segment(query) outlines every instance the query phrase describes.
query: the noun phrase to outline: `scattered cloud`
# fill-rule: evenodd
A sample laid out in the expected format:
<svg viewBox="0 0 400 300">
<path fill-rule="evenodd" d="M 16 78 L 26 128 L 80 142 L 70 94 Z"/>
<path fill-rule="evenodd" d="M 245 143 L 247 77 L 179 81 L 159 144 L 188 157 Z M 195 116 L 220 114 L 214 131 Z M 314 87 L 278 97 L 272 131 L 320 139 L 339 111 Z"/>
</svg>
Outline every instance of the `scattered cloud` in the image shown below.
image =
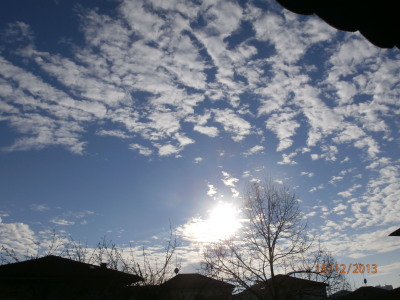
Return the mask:
<svg viewBox="0 0 400 300">
<path fill-rule="evenodd" d="M 245 178 L 247 178 L 251 176 L 250 171 L 246 170 L 248 171 L 243 171 L 242 177 Z"/>
<path fill-rule="evenodd" d="M 168 144 L 164 145 L 156 144 L 156 147 L 158 147 L 158 154 L 161 156 L 169 156 L 173 154 L 178 154 L 180 151 L 179 147 L 173 146 L 175 145 Z"/>
<path fill-rule="evenodd" d="M 57 218 L 53 218 L 49 221 L 52 223 L 56 225 L 63 226 L 70 226 L 75 224 L 75 222 L 73 221 L 69 221 L 61 218 L 55 217 Z"/>
<path fill-rule="evenodd" d="M 320 185 L 313 187 L 308 191 L 311 192 L 311 193 L 316 191 L 319 190 L 324 189 L 325 187 L 325 185 L 324 184 L 320 184 Z"/>
<path fill-rule="evenodd" d="M 102 130 L 97 131 L 96 134 L 102 136 L 111 136 L 119 138 L 126 139 L 130 137 L 122 131 L 118 130 L 106 130 L 102 129 Z"/>
<path fill-rule="evenodd" d="M 214 185 L 210 184 L 208 184 L 208 189 L 207 194 L 209 197 L 213 197 L 217 192 L 216 187 L 215 189 Z"/>
<path fill-rule="evenodd" d="M 239 181 L 239 179 L 232 177 L 228 172 L 222 171 L 223 178 L 222 180 L 224 184 L 225 185 L 229 187 L 235 187 L 237 182 Z"/>
<path fill-rule="evenodd" d="M 129 148 L 133 150 L 137 150 L 140 154 L 146 156 L 150 156 L 153 152 L 150 148 L 137 144 L 130 144 Z"/>
<path fill-rule="evenodd" d="M 342 176 L 333 176 L 329 182 L 329 183 L 334 185 L 335 184 L 337 183 L 335 182 L 341 181 L 345 178 Z"/>
<path fill-rule="evenodd" d="M 250 123 L 245 120 L 234 113 L 234 111 L 229 109 L 224 110 L 213 110 L 215 117 L 215 121 L 221 124 L 225 131 L 233 134 L 232 139 L 237 142 L 243 140 L 245 136 L 249 135 L 251 131 L 251 127 Z"/>
<path fill-rule="evenodd" d="M 282 156 L 282 160 L 278 162 L 277 163 L 277 164 L 284 165 L 294 165 L 298 163 L 292 159 L 292 158 L 296 156 L 298 154 L 295 152 L 291 152 L 293 153 L 287 154 L 283 153 Z"/>
<path fill-rule="evenodd" d="M 286 149 L 290 147 L 293 143 L 291 137 L 295 135 L 296 131 L 301 125 L 295 119 L 297 113 L 293 112 L 283 112 L 279 114 L 272 114 L 266 122 L 266 127 L 276 134 L 279 139 L 279 143 L 276 151 L 281 151 Z"/>
<path fill-rule="evenodd" d="M 212 5 L 190 3 L 165 5 L 153 3 L 151 11 L 144 3 L 125 0 L 120 3 L 116 15 L 110 16 L 91 9 L 81 10 L 81 30 L 86 41 L 82 47 L 75 47 L 71 56 L 42 51 L 35 45 L 34 33 L 28 24 L 21 22 L 10 23 L 3 33 L 10 41 L 19 42 L 16 54 L 42 71 L 41 75 L 32 72 L 29 68 L 15 65 L 4 56 L 0 58 L 1 72 L 0 76 L 1 94 L 4 100 L 0 109 L 7 112 L 0 118 L 22 135 L 11 144 L 2 148 L 7 151 L 38 149 L 56 145 L 61 146 L 76 154 L 83 154 L 87 145 L 86 132 L 87 124 L 109 122 L 121 129 L 102 129 L 96 132 L 101 136 L 112 136 L 122 139 L 139 136 L 159 151 L 152 151 L 142 147 L 138 141 L 132 143 L 134 149 L 146 156 L 156 154 L 160 156 L 177 155 L 188 145 L 196 142 L 182 126 L 185 121 L 194 122 L 193 130 L 209 137 L 218 137 L 222 131 L 239 143 L 246 137 L 262 130 L 241 101 L 241 94 L 247 93 L 257 97 L 258 117 L 279 140 L 277 151 L 282 151 L 292 146 L 300 128 L 305 124 L 309 127 L 307 147 L 315 146 L 336 133 L 331 141 L 337 144 L 352 143 L 355 148 L 365 151 L 369 158 L 376 158 L 381 151 L 377 140 L 371 133 L 382 132 L 389 138 L 391 130 L 382 115 L 389 113 L 400 93 L 396 90 L 398 66 L 389 58 L 382 59 L 378 50 L 354 35 L 337 46 L 337 51 L 329 52 L 328 66 L 333 70 L 322 75 L 319 85 L 312 85 L 310 75 L 296 65 L 314 45 L 331 40 L 338 33 L 317 18 L 299 18 L 287 12 L 267 11 L 249 4 L 244 9 L 236 3 L 218 2 Z M 235 33 L 244 21 L 252 23 L 255 40 L 271 43 L 276 52 L 264 61 L 254 58 L 260 50 L 246 40 L 232 47 L 226 39 Z M 321 146 L 322 154 L 312 154 L 312 159 L 336 160 L 338 152 L 336 145 Z M 332 88 L 330 96 L 337 106 L 332 107 L 325 104 L 320 87 Z M 195 109 L 208 98 L 212 104 L 202 117 L 196 117 Z M 357 104 L 354 99 L 360 93 L 368 100 Z M 262 145 L 244 152 L 248 155 L 261 151 Z M 195 26 L 199 14 L 205 20 L 204 26 Z M 320 70 L 316 65 L 305 65 L 305 70 Z M 293 164 L 286 153 L 281 163 Z M 221 108 L 218 101 L 226 101 L 227 107 Z M 355 56 L 351 51 L 355 49 L 364 49 Z M 160 12 L 168 12 L 166 19 L 160 17 Z M 237 76 L 247 78 L 246 86 Z M 208 72 L 212 69 L 216 70 L 213 78 Z M 265 68 L 272 71 L 263 77 Z M 345 74 L 353 80 L 344 79 Z M 143 93 L 144 102 L 138 94 Z"/>
<path fill-rule="evenodd" d="M 30 207 L 32 210 L 41 212 L 46 211 L 50 209 L 47 205 L 43 204 L 32 204 Z"/>
<path fill-rule="evenodd" d="M 352 186 L 352 187 L 345 191 L 337 193 L 339 194 L 337 195 L 344 197 L 344 198 L 348 198 L 351 197 L 356 190 L 361 188 L 362 186 L 360 184 L 356 184 Z"/>
<path fill-rule="evenodd" d="M 210 126 L 206 126 L 196 125 L 195 127 L 194 125 L 194 130 L 199 132 L 203 134 L 211 137 L 215 137 L 218 136 L 219 132 L 219 131 L 216 127 Z"/>
<path fill-rule="evenodd" d="M 201 157 L 198 157 L 194 158 L 194 163 L 199 163 L 204 160 L 203 159 L 202 157 Z"/>
<path fill-rule="evenodd" d="M 300 174 L 301 176 L 305 176 L 310 177 L 310 178 L 314 176 L 314 173 L 312 172 L 308 172 L 302 171 Z"/>
<path fill-rule="evenodd" d="M 265 149 L 264 146 L 258 145 L 256 145 L 254 146 L 246 151 L 246 152 L 242 153 L 246 156 L 248 156 L 259 153 L 263 153 L 261 152 Z"/>
<path fill-rule="evenodd" d="M 232 176 L 227 172 L 223 171 L 222 170 L 223 179 L 222 177 L 222 182 L 223 182 L 225 186 L 230 187 L 231 193 L 232 191 L 232 196 L 236 198 L 239 196 L 239 192 L 236 187 L 236 183 L 240 180 L 239 179 Z"/>
<path fill-rule="evenodd" d="M 8 40 L 16 42 L 21 43 L 25 46 L 30 44 L 34 41 L 35 37 L 30 25 L 20 21 L 15 21 L 17 22 L 9 23 L 5 29 L 2 34 L 3 35 L 5 40 L 7 41 Z"/>
<path fill-rule="evenodd" d="M 333 211 L 337 213 L 338 214 L 342 214 L 346 213 L 343 211 L 346 210 L 348 206 L 341 203 L 339 204 L 335 207 L 334 206 Z"/>
<path fill-rule="evenodd" d="M 35 243 L 37 239 L 36 238 L 35 234 L 31 228 L 27 224 L 18 222 L 14 223 L 0 223 L 0 236 L 2 237 L 1 242 L 3 246 L 9 249 L 13 249 L 18 255 L 22 255 L 28 253 L 32 253 L 32 254 L 36 253 L 36 247 Z"/>
</svg>

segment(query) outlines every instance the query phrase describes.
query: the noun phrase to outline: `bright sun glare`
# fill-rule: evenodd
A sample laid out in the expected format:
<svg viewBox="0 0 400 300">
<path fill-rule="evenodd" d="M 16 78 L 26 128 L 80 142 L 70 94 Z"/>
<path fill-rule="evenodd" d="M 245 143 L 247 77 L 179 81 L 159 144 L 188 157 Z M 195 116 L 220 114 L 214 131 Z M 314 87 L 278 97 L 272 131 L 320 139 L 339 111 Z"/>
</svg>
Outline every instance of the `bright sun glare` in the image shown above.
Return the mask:
<svg viewBox="0 0 400 300">
<path fill-rule="evenodd" d="M 209 215 L 207 219 L 198 219 L 194 220 L 189 226 L 187 233 L 193 238 L 198 241 L 205 242 L 214 242 L 231 236 L 241 227 L 238 209 L 232 204 L 224 202 L 219 202 L 215 207 L 210 210 Z"/>
</svg>

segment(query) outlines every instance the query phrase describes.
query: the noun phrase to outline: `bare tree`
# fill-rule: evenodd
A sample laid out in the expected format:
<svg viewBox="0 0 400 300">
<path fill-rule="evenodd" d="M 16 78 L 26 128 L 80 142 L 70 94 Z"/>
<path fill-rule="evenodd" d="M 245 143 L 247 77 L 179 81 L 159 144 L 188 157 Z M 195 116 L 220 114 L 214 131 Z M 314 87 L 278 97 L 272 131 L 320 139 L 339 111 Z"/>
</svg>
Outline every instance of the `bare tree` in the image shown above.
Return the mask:
<svg viewBox="0 0 400 300">
<path fill-rule="evenodd" d="M 175 257 L 178 244 L 177 236 L 173 229 L 170 227 L 169 237 L 165 240 L 166 244 L 165 247 L 157 247 L 152 249 L 130 245 L 129 247 L 119 247 L 114 243 L 105 237 L 93 248 L 89 247 L 87 243 L 83 244 L 79 241 L 74 240 L 72 237 L 66 237 L 58 234 L 53 230 L 49 238 L 44 242 L 35 242 L 36 247 L 36 251 L 22 254 L 18 253 L 14 250 L 2 245 L 0 249 L 0 264 L 5 264 L 52 255 L 56 255 L 81 262 L 98 265 L 106 263 L 108 268 L 117 270 L 137 275 L 144 279 L 142 282 L 138 282 L 139 285 L 156 285 L 161 284 L 175 275 L 173 271 L 176 267 L 180 268 L 180 262 L 176 261 L 173 264 L 173 258 Z"/>
<path fill-rule="evenodd" d="M 138 259 L 134 252 L 132 246 L 129 251 L 129 258 L 124 260 L 129 262 L 127 265 L 125 262 L 124 268 L 132 273 L 136 274 L 145 280 L 141 283 L 144 285 L 159 285 L 163 283 L 174 275 L 174 269 L 176 268 L 180 269 L 181 265 L 177 260 L 175 264 L 173 264 L 173 258 L 178 245 L 176 234 L 171 229 L 169 237 L 164 248 L 155 258 L 155 252 L 148 253 L 144 247 L 142 249 L 140 258 Z"/>
<path fill-rule="evenodd" d="M 315 239 L 307 233 L 307 226 L 301 213 L 297 197 L 288 187 L 277 185 L 267 180 L 262 183 L 254 183 L 250 185 L 244 197 L 243 206 L 244 221 L 242 231 L 236 236 L 207 246 L 203 252 L 202 270 L 205 274 L 215 277 L 222 277 L 235 285 L 241 290 L 248 290 L 261 300 L 265 297 L 265 293 L 252 288 L 256 284 L 263 284 L 269 289 L 271 299 L 280 299 L 280 294 L 275 279 L 275 274 L 284 274 L 291 275 L 303 273 L 316 273 L 315 265 L 323 258 L 323 251 L 313 249 Z"/>
<path fill-rule="evenodd" d="M 346 274 L 337 270 L 338 262 L 328 250 L 321 248 L 319 241 L 318 244 L 314 246 L 314 250 L 304 254 L 292 261 L 290 266 L 285 274 L 294 276 L 299 278 L 322 282 L 327 284 L 327 292 L 328 296 L 340 290 L 350 290 L 351 287 Z"/>
</svg>

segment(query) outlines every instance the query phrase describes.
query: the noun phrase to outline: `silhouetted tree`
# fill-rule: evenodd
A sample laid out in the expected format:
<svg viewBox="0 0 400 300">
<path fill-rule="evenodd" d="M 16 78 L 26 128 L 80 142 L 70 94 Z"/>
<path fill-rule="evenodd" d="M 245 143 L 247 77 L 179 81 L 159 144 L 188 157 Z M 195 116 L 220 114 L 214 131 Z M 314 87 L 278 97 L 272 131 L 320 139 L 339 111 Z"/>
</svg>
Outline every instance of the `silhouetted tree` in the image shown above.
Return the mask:
<svg viewBox="0 0 400 300">
<path fill-rule="evenodd" d="M 22 255 L 14 250 L 2 245 L 0 249 L 0 264 L 12 263 L 30 259 L 38 258 L 42 256 L 53 255 L 57 255 L 77 261 L 98 265 L 106 263 L 108 268 L 113 269 L 140 276 L 145 280 L 137 283 L 140 285 L 156 285 L 161 284 L 170 278 L 174 275 L 173 271 L 176 267 L 180 268 L 180 264 L 176 260 L 173 265 L 172 259 L 178 246 L 178 240 L 175 232 L 170 228 L 169 236 L 166 240 L 165 247 L 156 249 L 149 250 L 144 247 L 136 247 L 132 246 L 126 247 L 119 247 L 114 243 L 105 237 L 93 248 L 89 247 L 87 243 L 83 244 L 70 237 L 69 238 L 59 235 L 53 230 L 50 238 L 43 243 L 36 242 L 37 250 L 33 253 L 28 252 Z"/>
<path fill-rule="evenodd" d="M 274 280 L 276 274 L 281 273 L 289 275 L 312 274 L 316 277 L 320 276 L 319 281 L 328 281 L 327 274 L 317 274 L 316 264 L 322 262 L 327 255 L 314 244 L 315 239 L 306 230 L 307 226 L 301 213 L 296 195 L 286 186 L 277 185 L 266 179 L 262 184 L 254 183 L 250 185 L 243 199 L 243 209 L 244 218 L 242 231 L 231 238 L 208 245 L 203 252 L 202 270 L 206 274 L 213 277 L 222 277 L 242 289 L 251 290 L 259 299 L 263 299 L 264 295 L 258 291 L 252 290 L 251 286 L 257 283 L 262 283 L 266 284 L 273 298 L 279 300 L 279 292 Z"/>
<path fill-rule="evenodd" d="M 318 242 L 318 249 L 313 251 L 310 253 L 306 253 L 294 261 L 288 270 L 288 275 L 292 275 L 304 279 L 327 283 L 327 292 L 328 296 L 340 290 L 348 290 L 352 289 L 345 273 L 337 272 L 338 271 L 335 266 L 340 266 L 334 256 L 325 249 L 322 249 Z M 324 266 L 325 270 L 322 270 Z"/>
</svg>

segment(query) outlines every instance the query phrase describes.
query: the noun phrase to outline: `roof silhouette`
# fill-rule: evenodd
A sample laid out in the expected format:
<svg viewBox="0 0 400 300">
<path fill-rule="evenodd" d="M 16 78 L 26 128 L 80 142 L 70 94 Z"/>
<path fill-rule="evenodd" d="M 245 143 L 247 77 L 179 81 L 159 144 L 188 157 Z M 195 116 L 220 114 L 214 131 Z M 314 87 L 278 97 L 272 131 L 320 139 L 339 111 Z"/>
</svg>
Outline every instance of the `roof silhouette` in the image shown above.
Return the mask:
<svg viewBox="0 0 400 300">
<path fill-rule="evenodd" d="M 282 287 L 282 286 L 301 287 L 305 288 L 306 287 L 323 286 L 327 286 L 328 284 L 321 282 L 294 277 L 287 275 L 279 274 L 274 276 L 275 284 Z M 258 288 L 262 288 L 269 285 L 272 281 L 272 277 L 265 282 L 262 282 L 255 285 L 252 287 Z"/>
<path fill-rule="evenodd" d="M 362 287 L 350 293 L 345 296 L 340 298 L 342 300 L 356 300 L 360 299 L 365 300 L 373 300 L 377 299 L 388 300 L 396 300 L 400 299 L 400 288 L 397 288 L 393 290 L 387 290 L 380 288 L 369 286 L 365 286 L 367 287 Z"/>
<path fill-rule="evenodd" d="M 400 228 L 396 230 L 389 234 L 389 236 L 400 236 Z"/>
<path fill-rule="evenodd" d="M 163 286 L 170 289 L 193 289 L 216 288 L 229 288 L 233 289 L 234 285 L 218 280 L 198 274 L 192 273 L 194 274 L 179 274 L 175 276 L 169 280 L 164 283 Z"/>
<path fill-rule="evenodd" d="M 263 294 L 271 296 L 272 288 L 274 287 L 278 290 L 286 294 L 286 297 L 290 295 L 292 296 L 301 294 L 310 295 L 326 296 L 326 289 L 325 289 L 328 284 L 321 282 L 294 277 L 287 275 L 279 274 L 274 276 L 274 279 L 270 278 L 267 280 L 253 285 L 249 288 L 239 293 L 238 295 L 252 293 Z M 274 282 L 271 281 L 274 280 Z"/>
<path fill-rule="evenodd" d="M 398 1 L 388 0 L 373 1 L 357 0 L 327 0 L 323 1 L 317 0 L 275 0 L 280 4 L 287 9 L 297 14 L 308 15 L 316 14 L 327 23 L 333 27 L 340 30 L 352 32 L 358 31 L 373 44 L 382 48 L 391 48 L 396 47 L 400 49 L 400 21 L 398 7 Z"/>
<path fill-rule="evenodd" d="M 136 275 L 126 273 L 115 270 L 108 269 L 104 266 L 98 266 L 77 261 L 53 255 L 49 255 L 41 258 L 33 259 L 21 262 L 13 263 L 0 266 L 0 278 L 3 280 L 53 280 L 95 281 L 102 281 L 113 282 L 123 284 L 129 284 L 143 280 L 142 278 Z"/>
</svg>

